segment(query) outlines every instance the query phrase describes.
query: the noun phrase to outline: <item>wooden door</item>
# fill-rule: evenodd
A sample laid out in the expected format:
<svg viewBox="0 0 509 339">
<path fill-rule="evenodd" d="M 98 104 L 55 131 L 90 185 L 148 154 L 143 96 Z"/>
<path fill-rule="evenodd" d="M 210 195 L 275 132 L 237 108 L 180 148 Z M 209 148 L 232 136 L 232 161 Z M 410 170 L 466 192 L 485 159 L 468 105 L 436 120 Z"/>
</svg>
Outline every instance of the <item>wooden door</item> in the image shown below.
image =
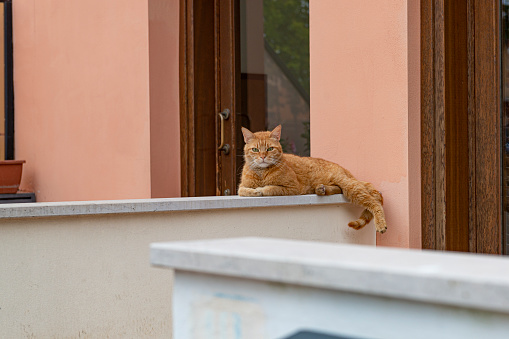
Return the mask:
<svg viewBox="0 0 509 339">
<path fill-rule="evenodd" d="M 216 109 L 219 119 L 219 140 L 216 175 L 217 181 L 217 195 L 236 195 L 237 177 L 237 162 L 243 161 L 237 157 L 238 139 L 238 117 L 240 109 L 240 38 L 239 23 L 240 17 L 238 1 L 230 0 L 216 0 L 216 94 Z"/>
<path fill-rule="evenodd" d="M 484 253 L 501 253 L 502 234 L 501 229 L 500 102 L 500 34 L 499 30 L 500 6 L 499 1 L 487 0 L 421 0 L 421 85 L 422 205 L 422 240 L 423 248 Z"/>
<path fill-rule="evenodd" d="M 182 196 L 203 196 L 236 194 L 235 175 L 236 133 L 237 91 L 239 75 L 238 71 L 237 42 L 239 37 L 237 33 L 238 7 L 235 0 L 180 0 L 180 119 L 181 129 L 181 168 Z"/>
</svg>

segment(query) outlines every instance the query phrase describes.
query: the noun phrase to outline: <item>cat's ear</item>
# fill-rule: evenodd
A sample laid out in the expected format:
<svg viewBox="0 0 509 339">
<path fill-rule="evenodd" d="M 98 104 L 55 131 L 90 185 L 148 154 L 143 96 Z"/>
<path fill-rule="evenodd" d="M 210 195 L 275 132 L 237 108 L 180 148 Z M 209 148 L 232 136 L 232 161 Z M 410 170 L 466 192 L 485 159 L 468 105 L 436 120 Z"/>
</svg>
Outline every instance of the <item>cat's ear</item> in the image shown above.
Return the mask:
<svg viewBox="0 0 509 339">
<path fill-rule="evenodd" d="M 281 130 L 282 126 L 280 125 L 279 125 L 271 132 L 270 137 L 278 141 L 280 140 L 281 136 Z"/>
<path fill-rule="evenodd" d="M 253 133 L 246 128 L 243 127 L 241 128 L 245 143 L 247 143 L 251 141 L 251 140 L 255 138 L 255 137 L 254 133 Z"/>
</svg>

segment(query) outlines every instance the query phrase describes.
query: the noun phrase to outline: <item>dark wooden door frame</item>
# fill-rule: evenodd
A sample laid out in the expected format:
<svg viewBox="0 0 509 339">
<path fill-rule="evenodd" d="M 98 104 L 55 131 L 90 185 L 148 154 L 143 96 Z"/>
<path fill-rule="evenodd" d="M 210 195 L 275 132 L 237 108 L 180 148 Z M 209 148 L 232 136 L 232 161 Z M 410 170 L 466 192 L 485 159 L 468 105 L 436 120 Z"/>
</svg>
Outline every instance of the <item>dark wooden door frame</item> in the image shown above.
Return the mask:
<svg viewBox="0 0 509 339">
<path fill-rule="evenodd" d="M 214 39 L 214 16 L 209 13 L 214 13 L 214 2 L 209 0 L 180 0 L 180 51 L 179 56 L 180 78 L 179 86 L 180 99 L 181 187 L 181 193 L 182 197 L 193 196 L 216 195 L 211 183 L 215 186 L 215 155 L 212 147 L 215 143 L 215 133 L 213 129 L 206 129 L 200 128 L 204 125 L 210 126 L 215 124 L 214 115 L 215 108 Z M 207 146 L 208 152 L 203 151 Z"/>
<path fill-rule="evenodd" d="M 491 0 L 421 0 L 421 124 L 422 204 L 422 247 L 428 249 L 466 251 L 482 253 L 501 253 L 500 116 L 500 59 L 499 36 L 499 2 Z"/>
<path fill-rule="evenodd" d="M 237 88 L 240 84 L 240 65 L 236 54 L 239 47 L 238 41 L 239 35 L 236 30 L 239 24 L 234 20 L 239 20 L 237 0 L 180 0 L 180 39 L 179 66 L 180 80 L 179 85 L 180 97 L 181 195 L 185 197 L 191 196 L 224 195 L 226 190 L 230 194 L 236 194 L 235 179 L 235 156 L 236 152 L 235 133 L 235 113 L 238 107 Z M 225 123 L 224 134 L 225 140 L 229 145 L 229 153 L 218 150 L 221 131 L 219 113 L 227 108 L 232 112 Z"/>
<path fill-rule="evenodd" d="M 241 107 L 240 98 L 241 75 L 240 54 L 240 14 L 239 1 L 233 0 L 215 0 L 216 6 L 216 29 L 218 33 L 216 39 L 216 112 L 222 112 L 227 109 L 231 112 L 228 120 L 225 124 L 224 133 L 225 142 L 229 144 L 229 153 L 222 151 L 218 152 L 217 165 L 217 195 L 235 195 L 237 189 L 236 185 L 237 149 L 237 131 L 241 131 L 237 119 Z"/>
</svg>

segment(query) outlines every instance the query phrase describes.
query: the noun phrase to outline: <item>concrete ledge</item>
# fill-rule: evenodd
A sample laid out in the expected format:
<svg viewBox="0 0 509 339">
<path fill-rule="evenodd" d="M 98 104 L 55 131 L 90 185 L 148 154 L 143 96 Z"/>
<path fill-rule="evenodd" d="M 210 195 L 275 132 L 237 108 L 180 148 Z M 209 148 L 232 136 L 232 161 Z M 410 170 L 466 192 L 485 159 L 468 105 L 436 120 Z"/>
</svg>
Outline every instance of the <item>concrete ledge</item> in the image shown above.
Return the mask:
<svg viewBox="0 0 509 339">
<path fill-rule="evenodd" d="M 73 338 L 85 333 L 101 337 L 128 338 L 171 338 L 173 274 L 169 270 L 155 269 L 149 265 L 149 245 L 157 241 L 175 241 L 240 237 L 267 237 L 375 245 L 375 230 L 372 222 L 359 232 L 347 226 L 349 221 L 357 219 L 363 209 L 345 202 L 342 197 L 296 196 L 292 197 L 258 198 L 221 197 L 178 199 L 133 200 L 97 202 L 50 203 L 10 205 L 0 208 L 0 257 L 2 261 L 0 268 L 0 338 L 22 338 L 27 336 L 26 328 L 37 338 Z"/>
<path fill-rule="evenodd" d="M 509 259 L 495 256 L 449 253 L 428 252 L 349 245 L 339 245 L 313 242 L 260 238 L 241 238 L 234 239 L 165 243 L 151 244 L 151 264 L 158 266 L 162 266 L 179 270 L 315 287 L 392 298 L 509 313 Z"/>
<path fill-rule="evenodd" d="M 0 219 L 9 218 L 42 217 L 84 215 L 111 214 L 158 212 L 178 211 L 201 210 L 264 207 L 311 205 L 325 205 L 344 204 L 349 202 L 342 194 L 329 196 L 306 195 L 296 196 L 258 197 L 220 196 L 184 198 L 149 199 L 69 202 L 32 203 L 0 205 Z"/>
</svg>

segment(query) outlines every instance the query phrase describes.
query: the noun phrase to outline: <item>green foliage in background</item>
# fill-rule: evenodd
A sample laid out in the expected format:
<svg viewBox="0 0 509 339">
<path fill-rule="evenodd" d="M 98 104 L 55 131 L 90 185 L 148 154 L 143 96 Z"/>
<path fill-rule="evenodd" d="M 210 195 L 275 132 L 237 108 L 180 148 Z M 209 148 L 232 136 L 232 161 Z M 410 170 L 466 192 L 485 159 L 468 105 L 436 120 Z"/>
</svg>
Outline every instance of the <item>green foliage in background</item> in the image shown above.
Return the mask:
<svg viewBox="0 0 509 339">
<path fill-rule="evenodd" d="M 304 148 L 305 146 L 304 153 L 304 154 L 309 155 L 310 153 L 310 122 L 303 122 L 304 128 L 304 132 L 301 136 L 305 141 Z"/>
<path fill-rule="evenodd" d="M 303 88 L 309 93 L 310 84 L 309 63 L 309 0 L 264 0 L 264 29 L 265 39 L 289 69 Z"/>
</svg>

